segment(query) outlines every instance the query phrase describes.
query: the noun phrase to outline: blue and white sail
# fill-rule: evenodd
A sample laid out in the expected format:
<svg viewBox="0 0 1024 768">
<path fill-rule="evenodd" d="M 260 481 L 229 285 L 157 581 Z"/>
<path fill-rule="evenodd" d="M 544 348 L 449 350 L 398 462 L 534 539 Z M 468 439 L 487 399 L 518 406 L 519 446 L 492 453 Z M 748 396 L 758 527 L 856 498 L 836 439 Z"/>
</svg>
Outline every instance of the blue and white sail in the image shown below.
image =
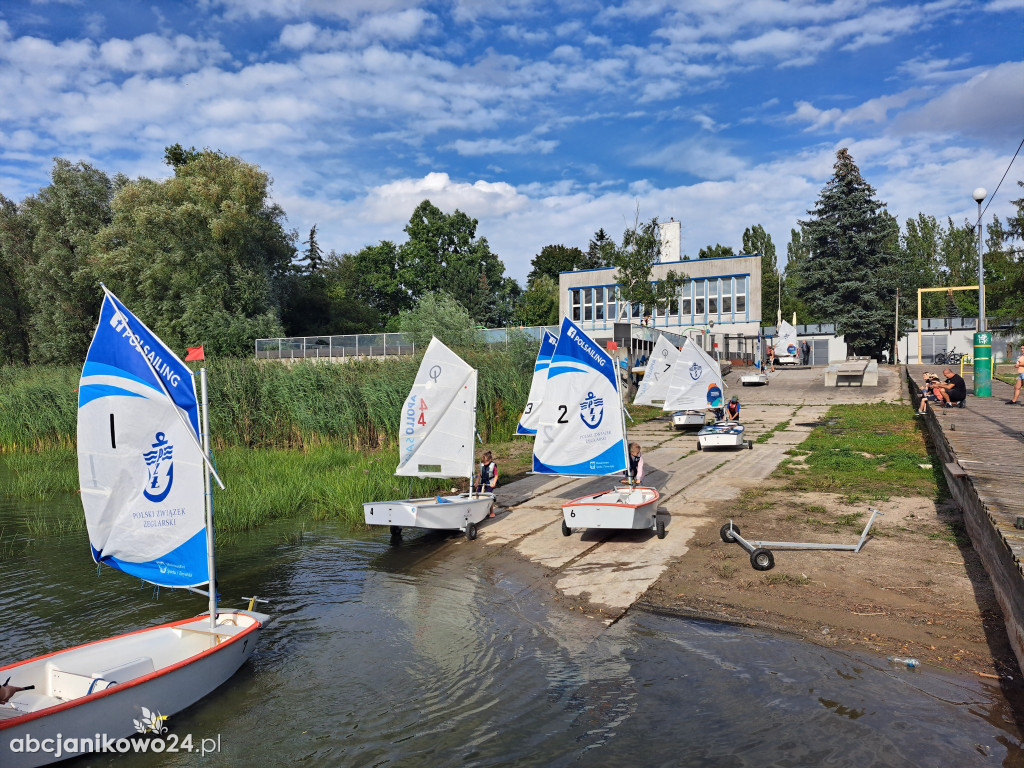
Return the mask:
<svg viewBox="0 0 1024 768">
<path fill-rule="evenodd" d="M 645 372 L 634 399 L 634 405 L 652 405 L 665 400 L 671 379 L 671 372 L 679 354 L 679 350 L 669 341 L 665 335 L 660 335 L 647 362 Z"/>
<path fill-rule="evenodd" d="M 724 383 L 719 364 L 715 361 L 697 344 L 688 338 L 680 351 L 673 369 L 668 390 L 663 407 L 665 411 L 684 410 L 700 410 L 723 407 L 723 395 Z"/>
<path fill-rule="evenodd" d="M 774 343 L 775 355 L 777 360 L 783 357 L 792 357 L 798 359 L 798 337 L 795 327 L 787 321 L 780 321 L 777 331 L 777 336 Z"/>
<path fill-rule="evenodd" d="M 199 412 L 194 381 L 190 370 L 163 342 L 108 291 L 102 305 L 99 323 L 87 355 L 79 387 L 77 438 L 81 495 L 94 560 L 158 585 L 175 587 L 198 586 L 209 582 L 204 496 L 203 454 L 199 446 Z"/>
<path fill-rule="evenodd" d="M 477 371 L 436 338 L 432 338 L 418 370 L 413 386 L 402 408 L 399 431 L 400 459 L 395 475 L 439 478 L 472 477 L 474 466 L 474 441 L 476 419 Z"/>
<path fill-rule="evenodd" d="M 539 408 L 542 401 L 546 385 L 548 368 L 557 343 L 556 337 L 545 329 L 535 364 L 533 377 L 528 397 L 528 401 L 518 423 L 516 434 L 521 435 L 536 435 L 539 416 Z"/>
<path fill-rule="evenodd" d="M 539 422 L 534 444 L 533 472 L 579 476 L 608 475 L 624 471 L 627 466 L 627 453 L 618 378 L 613 358 L 568 318 L 564 318 L 548 371 L 544 397 L 539 408 Z"/>
</svg>

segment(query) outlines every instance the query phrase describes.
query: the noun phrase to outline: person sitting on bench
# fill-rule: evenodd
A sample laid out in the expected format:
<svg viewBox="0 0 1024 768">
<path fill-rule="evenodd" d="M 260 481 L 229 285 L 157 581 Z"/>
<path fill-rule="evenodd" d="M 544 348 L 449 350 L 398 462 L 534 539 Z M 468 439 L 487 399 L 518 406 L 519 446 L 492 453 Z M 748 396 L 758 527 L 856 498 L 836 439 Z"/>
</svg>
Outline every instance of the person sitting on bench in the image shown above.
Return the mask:
<svg viewBox="0 0 1024 768">
<path fill-rule="evenodd" d="M 933 386 L 933 390 L 942 402 L 943 407 L 948 407 L 957 406 L 962 407 L 967 395 L 966 384 L 964 380 L 960 375 L 955 373 L 950 368 L 945 368 L 942 373 L 946 378 L 944 383 L 942 382 L 938 383 Z"/>
</svg>

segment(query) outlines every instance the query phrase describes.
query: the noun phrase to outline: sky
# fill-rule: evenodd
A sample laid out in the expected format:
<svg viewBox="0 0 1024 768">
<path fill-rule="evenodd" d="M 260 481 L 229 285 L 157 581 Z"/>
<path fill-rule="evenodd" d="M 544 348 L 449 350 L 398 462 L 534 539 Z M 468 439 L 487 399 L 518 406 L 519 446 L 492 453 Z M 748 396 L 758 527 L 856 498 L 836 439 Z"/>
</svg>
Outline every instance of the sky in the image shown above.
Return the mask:
<svg viewBox="0 0 1024 768">
<path fill-rule="evenodd" d="M 404 242 L 407 220 L 421 200 L 470 215 L 512 277 L 524 283 L 533 257 L 548 243 L 585 248 L 599 227 L 617 239 L 638 219 L 680 220 L 683 254 L 717 243 L 741 250 L 743 229 L 760 223 L 771 236 L 782 261 L 791 235 L 831 177 L 837 149 L 845 147 L 900 225 L 921 213 L 960 223 L 978 217 L 972 190 L 987 187 L 985 220 L 1012 215 L 1024 175 L 1024 157 L 1010 163 L 1024 136 L 1024 0 L 939 0 L 915 3 L 886 0 L 624 0 L 618 3 L 583 0 L 181 0 L 174 2 L 87 0 L 5 0 L 0 6 L 0 194 L 18 202 L 47 186 L 54 156 L 89 163 L 109 173 L 158 179 L 172 174 L 162 157 L 168 145 L 211 149 L 257 164 L 273 178 L 271 194 L 302 244 L 315 224 L 321 249 L 345 253 L 385 240 Z"/>
</svg>

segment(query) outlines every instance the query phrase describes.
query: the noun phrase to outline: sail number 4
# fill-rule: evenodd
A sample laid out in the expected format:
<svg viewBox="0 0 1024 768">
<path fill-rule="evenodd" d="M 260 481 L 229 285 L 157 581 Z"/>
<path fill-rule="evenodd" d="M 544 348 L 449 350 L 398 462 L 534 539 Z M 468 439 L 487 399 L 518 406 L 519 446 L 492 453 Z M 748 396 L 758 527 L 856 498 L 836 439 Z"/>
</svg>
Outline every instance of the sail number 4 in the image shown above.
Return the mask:
<svg viewBox="0 0 1024 768">
<path fill-rule="evenodd" d="M 418 427 L 423 427 L 427 426 L 426 415 L 428 408 L 424 398 L 413 395 L 408 401 L 405 414 L 405 442 L 409 450 L 415 442 L 415 433 Z"/>
</svg>

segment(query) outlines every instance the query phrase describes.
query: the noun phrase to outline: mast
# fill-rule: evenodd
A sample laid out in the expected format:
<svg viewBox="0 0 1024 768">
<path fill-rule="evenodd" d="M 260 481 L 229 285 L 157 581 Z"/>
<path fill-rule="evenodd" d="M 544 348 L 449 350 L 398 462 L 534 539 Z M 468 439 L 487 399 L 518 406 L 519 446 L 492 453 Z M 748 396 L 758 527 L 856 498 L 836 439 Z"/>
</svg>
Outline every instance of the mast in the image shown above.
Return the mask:
<svg viewBox="0 0 1024 768">
<path fill-rule="evenodd" d="M 620 382 L 620 373 L 621 369 L 619 365 L 618 354 L 618 349 L 614 358 L 615 375 L 614 378 L 619 405 L 619 417 L 622 423 L 623 445 L 626 473 L 631 490 L 635 484 L 635 479 L 630 473 L 630 457 L 629 444 L 625 416 L 625 405 L 622 398 Z M 627 366 L 627 376 L 629 370 Z"/>
<path fill-rule="evenodd" d="M 217 614 L 217 602 L 215 568 L 214 528 L 212 494 L 211 472 L 208 464 L 204 461 L 204 500 L 206 524 L 207 556 L 209 579 L 209 609 L 211 630 L 216 628 Z M 200 372 L 202 447 L 205 455 L 209 457 L 209 445 L 210 441 L 206 367 L 201 367 Z"/>
</svg>

